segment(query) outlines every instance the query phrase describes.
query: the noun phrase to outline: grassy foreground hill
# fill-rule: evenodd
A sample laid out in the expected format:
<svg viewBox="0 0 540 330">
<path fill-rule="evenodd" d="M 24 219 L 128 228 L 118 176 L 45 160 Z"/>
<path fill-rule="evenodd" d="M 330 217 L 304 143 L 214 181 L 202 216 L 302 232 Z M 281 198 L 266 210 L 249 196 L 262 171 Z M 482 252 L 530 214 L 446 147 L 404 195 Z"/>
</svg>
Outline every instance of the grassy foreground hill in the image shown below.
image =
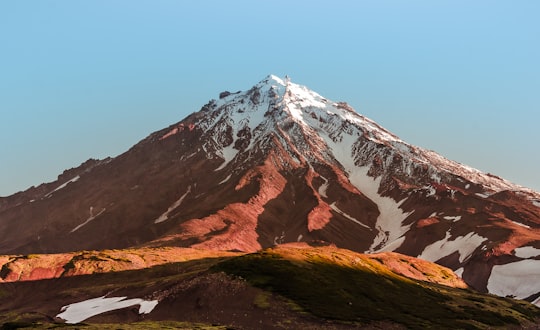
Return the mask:
<svg viewBox="0 0 540 330">
<path fill-rule="evenodd" d="M 432 263 L 395 253 L 366 255 L 332 247 L 313 247 L 296 245 L 285 245 L 251 254 L 215 252 L 190 249 L 143 249 L 85 252 L 54 258 L 49 255 L 17 256 L 4 257 L 0 277 L 5 282 L 0 284 L 0 322 L 5 329 L 25 326 L 37 328 L 118 329 L 136 328 L 263 329 L 346 329 L 350 328 L 409 329 L 443 328 L 454 329 L 482 329 L 534 327 L 540 318 L 540 309 L 526 302 L 477 293 L 471 290 L 450 270 Z M 149 314 L 140 314 L 137 305 L 98 314 L 75 325 L 67 325 L 58 316 L 63 306 L 101 296 L 139 298 L 158 301 L 155 307 Z M 46 274 L 39 280 L 37 274 Z"/>
</svg>

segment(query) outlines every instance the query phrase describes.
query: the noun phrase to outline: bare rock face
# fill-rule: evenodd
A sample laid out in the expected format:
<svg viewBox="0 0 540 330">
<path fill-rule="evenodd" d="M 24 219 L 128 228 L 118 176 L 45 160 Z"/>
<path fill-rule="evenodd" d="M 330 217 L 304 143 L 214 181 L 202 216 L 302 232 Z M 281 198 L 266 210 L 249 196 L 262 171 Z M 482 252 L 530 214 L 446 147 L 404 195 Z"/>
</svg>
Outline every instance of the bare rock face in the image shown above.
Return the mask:
<svg viewBox="0 0 540 330">
<path fill-rule="evenodd" d="M 217 251 L 210 251 L 187 248 L 167 247 L 152 249 L 148 248 L 117 250 L 88 251 L 54 254 L 45 254 L 18 256 L 0 256 L 0 283 L 26 281 L 31 281 L 101 273 L 118 272 L 129 270 L 137 270 L 169 263 L 174 263 L 211 258 L 232 257 L 240 254 L 235 252 Z"/>
<path fill-rule="evenodd" d="M 302 86 L 270 76 L 245 92 L 224 93 L 178 123 L 152 134 L 118 157 L 101 161 L 90 161 L 61 175 L 57 181 L 0 199 L 0 254 L 50 253 L 135 247 L 194 247 L 203 249 L 253 251 L 289 242 L 328 243 L 359 252 L 375 253 L 393 251 L 435 262 L 455 270 L 471 287 L 505 296 L 509 295 L 538 302 L 540 289 L 537 279 L 540 275 L 540 194 L 497 177 L 449 160 L 433 152 L 408 144 L 342 102 L 333 102 Z"/>
</svg>

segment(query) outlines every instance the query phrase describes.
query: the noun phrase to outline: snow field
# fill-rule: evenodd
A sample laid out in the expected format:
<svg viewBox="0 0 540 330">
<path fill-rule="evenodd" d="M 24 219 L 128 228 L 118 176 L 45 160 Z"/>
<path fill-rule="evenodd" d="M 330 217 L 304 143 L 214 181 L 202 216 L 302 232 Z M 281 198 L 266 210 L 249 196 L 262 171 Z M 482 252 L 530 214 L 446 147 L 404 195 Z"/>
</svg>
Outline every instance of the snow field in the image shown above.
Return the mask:
<svg viewBox="0 0 540 330">
<path fill-rule="evenodd" d="M 157 300 L 146 301 L 138 298 L 125 300 L 128 297 L 113 297 L 107 298 L 104 296 L 95 298 L 64 306 L 61 309 L 61 313 L 56 316 L 67 321 L 65 323 L 72 324 L 79 323 L 93 316 L 111 311 L 130 307 L 135 305 L 139 305 L 139 314 L 149 314 L 157 306 L 158 302 Z"/>
</svg>

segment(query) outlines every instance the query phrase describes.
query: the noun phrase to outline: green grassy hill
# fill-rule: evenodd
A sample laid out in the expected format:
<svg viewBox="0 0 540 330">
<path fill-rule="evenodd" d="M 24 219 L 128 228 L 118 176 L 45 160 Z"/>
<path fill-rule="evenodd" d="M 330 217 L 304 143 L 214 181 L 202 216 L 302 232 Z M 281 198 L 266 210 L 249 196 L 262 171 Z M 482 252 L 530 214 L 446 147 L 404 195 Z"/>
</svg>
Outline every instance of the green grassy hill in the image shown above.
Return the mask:
<svg viewBox="0 0 540 330">
<path fill-rule="evenodd" d="M 148 259 L 158 252 L 150 249 L 144 250 L 114 251 L 114 258 L 101 254 L 96 272 L 90 273 L 92 257 L 84 258 L 85 275 L 68 272 L 58 278 L 0 283 L 0 325 L 5 329 L 24 327 L 46 329 L 51 328 L 82 329 L 131 329 L 172 328 L 214 329 L 342 329 L 357 328 L 380 329 L 484 329 L 534 328 L 540 318 L 540 309 L 526 302 L 477 293 L 471 290 L 450 270 L 432 263 L 394 253 L 365 255 L 333 247 L 310 247 L 306 245 L 285 245 L 251 254 L 226 254 L 209 251 L 175 250 L 174 262 L 166 262 L 167 254 L 159 251 L 160 265 L 148 267 L 143 262 L 138 266 L 129 258 L 120 256 L 126 253 Z M 90 318 L 77 325 L 66 325 L 57 316 L 62 306 L 102 296 L 150 299 L 160 301 L 151 313 L 140 315 L 136 306 L 104 313 Z M 38 265 L 42 269 L 51 257 L 35 255 L 30 258 L 17 258 L 18 267 L 32 274 L 31 265 Z M 120 261 L 127 270 L 114 270 Z M 92 256 L 92 251 L 84 254 Z"/>
<path fill-rule="evenodd" d="M 355 264 L 344 262 L 340 264 L 332 261 L 331 252 L 312 249 L 305 250 L 302 258 L 290 258 L 285 252 L 278 249 L 233 258 L 218 264 L 212 268 L 244 278 L 252 285 L 286 297 L 301 310 L 321 318 L 344 321 L 353 324 L 368 324 L 379 321 L 385 321 L 402 325 L 409 329 L 446 328 L 450 329 L 505 328 L 522 324 L 534 323 L 540 316 L 540 309 L 526 302 L 478 293 L 468 289 L 455 288 L 435 283 L 407 278 L 390 270 L 376 257 L 363 258 Z M 447 276 L 443 267 L 436 266 L 442 276 Z M 411 257 L 403 262 L 415 262 Z"/>
</svg>

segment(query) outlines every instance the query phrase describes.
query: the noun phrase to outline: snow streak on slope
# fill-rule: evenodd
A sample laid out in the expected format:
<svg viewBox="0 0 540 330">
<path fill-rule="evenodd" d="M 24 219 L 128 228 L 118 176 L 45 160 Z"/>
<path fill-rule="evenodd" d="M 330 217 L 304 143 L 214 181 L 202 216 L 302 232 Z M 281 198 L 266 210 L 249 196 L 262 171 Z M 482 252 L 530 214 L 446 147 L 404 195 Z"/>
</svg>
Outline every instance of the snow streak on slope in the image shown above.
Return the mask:
<svg viewBox="0 0 540 330">
<path fill-rule="evenodd" d="M 514 250 L 516 256 L 522 258 L 528 258 L 540 256 L 540 249 L 535 248 L 531 246 L 527 246 L 523 247 L 517 248 Z"/>
<path fill-rule="evenodd" d="M 470 257 L 470 256 L 481 244 L 487 240 L 487 239 L 475 233 L 471 232 L 464 236 L 457 237 L 451 240 L 451 232 L 447 230 L 445 238 L 426 247 L 422 253 L 417 257 L 422 259 L 435 262 L 442 258 L 447 256 L 455 252 L 459 252 L 459 261 L 463 262 Z"/>
<path fill-rule="evenodd" d="M 166 212 L 165 212 L 159 217 L 155 220 L 154 219 L 154 223 L 160 223 L 167 220 L 170 213 L 179 207 L 182 203 L 185 198 L 191 191 L 191 185 L 190 185 L 185 193 L 172 205 L 168 208 Z"/>
<path fill-rule="evenodd" d="M 391 198 L 382 196 L 378 193 L 381 179 L 368 176 L 369 167 L 359 167 L 355 165 L 350 146 L 354 145 L 356 139 L 353 135 L 343 134 L 338 136 L 340 142 L 336 142 L 329 136 L 323 136 L 326 144 L 331 151 L 334 158 L 342 165 L 349 176 L 350 182 L 363 194 L 377 204 L 380 213 L 377 219 L 376 227 L 378 233 L 368 252 L 375 252 L 384 251 L 386 246 L 392 243 L 392 250 L 397 249 L 401 244 L 403 235 L 408 231 L 410 225 L 402 225 L 403 220 L 412 212 L 404 213 L 399 207 L 403 201 L 397 202 Z M 344 145 L 340 144 L 345 141 Z"/>
<path fill-rule="evenodd" d="M 233 144 L 230 145 L 225 147 L 221 150 L 221 155 L 224 161 L 223 162 L 219 167 L 214 170 L 214 171 L 218 171 L 226 167 L 230 162 L 230 161 L 234 159 L 238 152 L 239 151 L 235 149 Z"/>
<path fill-rule="evenodd" d="M 76 231 L 82 227 L 86 225 L 93 220 L 106 211 L 106 209 L 104 208 L 97 214 L 94 215 L 93 212 L 93 208 L 90 208 L 90 215 L 88 219 L 84 222 L 80 224 L 71 230 L 71 234 L 72 233 Z"/>
<path fill-rule="evenodd" d="M 78 175 L 73 178 L 62 184 L 52 191 L 43 196 L 46 197 L 48 197 L 52 195 L 54 193 L 64 188 L 69 184 L 78 181 L 80 178 L 80 176 Z"/>
<path fill-rule="evenodd" d="M 362 193 L 375 202 L 378 206 L 380 214 L 377 220 L 376 227 L 378 233 L 368 252 L 377 252 L 389 250 L 385 248 L 391 244 L 391 250 L 395 250 L 400 246 L 404 239 L 404 235 L 409 229 L 411 225 L 402 225 L 402 223 L 412 212 L 404 213 L 399 207 L 405 200 L 398 202 L 389 197 L 383 197 L 378 194 L 378 189 L 380 185 L 380 178 L 372 178 L 367 175 L 368 167 L 358 168 L 358 169 L 350 174 L 350 179 L 352 183 L 362 191 Z"/>
<path fill-rule="evenodd" d="M 339 214 L 343 216 L 349 220 L 354 222 L 363 227 L 371 230 L 371 228 L 348 214 L 344 212 L 335 205 L 335 202 L 329 205 L 329 207 L 333 210 Z"/>
</svg>

